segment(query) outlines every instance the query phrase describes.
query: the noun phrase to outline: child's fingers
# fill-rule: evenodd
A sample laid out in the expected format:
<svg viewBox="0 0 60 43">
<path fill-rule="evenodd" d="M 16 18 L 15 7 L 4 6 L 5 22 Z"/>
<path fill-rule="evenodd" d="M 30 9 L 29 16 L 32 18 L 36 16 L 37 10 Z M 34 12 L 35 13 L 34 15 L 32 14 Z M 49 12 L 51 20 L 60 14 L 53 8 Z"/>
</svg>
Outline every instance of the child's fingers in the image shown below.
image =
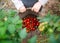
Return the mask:
<svg viewBox="0 0 60 43">
<path fill-rule="evenodd" d="M 26 8 L 22 8 L 21 7 L 20 12 L 22 12 L 22 13 L 26 11 Z"/>
<path fill-rule="evenodd" d="M 33 11 L 34 9 L 32 6 L 31 10 Z"/>
<path fill-rule="evenodd" d="M 34 7 L 34 12 L 38 13 L 39 11 L 39 9 L 35 8 Z"/>
<path fill-rule="evenodd" d="M 36 12 L 37 14 L 39 12 L 39 8 L 38 8 L 35 6 L 33 6 L 32 11 Z"/>
</svg>

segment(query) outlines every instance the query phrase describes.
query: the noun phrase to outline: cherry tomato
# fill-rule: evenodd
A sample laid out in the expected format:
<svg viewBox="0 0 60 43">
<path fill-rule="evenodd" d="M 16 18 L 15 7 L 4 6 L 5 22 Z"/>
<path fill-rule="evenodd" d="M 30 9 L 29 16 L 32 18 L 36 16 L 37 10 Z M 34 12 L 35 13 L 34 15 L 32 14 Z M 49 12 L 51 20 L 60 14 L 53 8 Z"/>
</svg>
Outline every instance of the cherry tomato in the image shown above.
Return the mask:
<svg viewBox="0 0 60 43">
<path fill-rule="evenodd" d="M 38 20 L 36 19 L 38 18 L 32 17 L 28 16 L 30 17 L 25 18 L 24 17 L 23 24 L 26 28 L 27 33 L 28 32 L 33 31 L 35 31 L 37 27 L 39 24 Z"/>
</svg>

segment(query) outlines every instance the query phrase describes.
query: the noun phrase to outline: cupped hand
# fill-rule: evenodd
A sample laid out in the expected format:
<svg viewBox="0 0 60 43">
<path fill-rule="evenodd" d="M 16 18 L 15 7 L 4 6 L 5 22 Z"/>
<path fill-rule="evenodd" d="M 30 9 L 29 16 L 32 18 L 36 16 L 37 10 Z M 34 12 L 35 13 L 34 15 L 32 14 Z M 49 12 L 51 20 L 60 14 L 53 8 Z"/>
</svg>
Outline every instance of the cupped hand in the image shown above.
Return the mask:
<svg viewBox="0 0 60 43">
<path fill-rule="evenodd" d="M 38 3 L 35 3 L 31 10 L 37 13 L 38 13 L 41 7 L 41 6 L 40 2 L 36 2 Z"/>
<path fill-rule="evenodd" d="M 21 6 L 23 7 L 19 8 L 19 12 L 24 13 L 26 10 L 25 6 Z"/>
</svg>

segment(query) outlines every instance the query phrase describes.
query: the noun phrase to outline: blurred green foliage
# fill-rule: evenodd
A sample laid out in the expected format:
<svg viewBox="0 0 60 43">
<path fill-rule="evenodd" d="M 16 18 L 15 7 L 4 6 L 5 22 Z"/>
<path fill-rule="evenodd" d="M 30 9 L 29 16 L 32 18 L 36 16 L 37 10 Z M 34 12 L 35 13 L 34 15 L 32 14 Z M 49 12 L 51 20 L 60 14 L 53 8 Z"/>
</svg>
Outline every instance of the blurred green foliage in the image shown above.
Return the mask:
<svg viewBox="0 0 60 43">
<path fill-rule="evenodd" d="M 28 33 L 26 32 L 26 28 L 22 29 L 22 18 L 21 20 L 17 12 L 18 11 L 12 10 L 11 9 L 9 10 L 0 9 L 0 43 L 21 43 L 23 40 L 24 39 L 26 38 Z M 33 37 L 30 39 L 31 41 L 36 42 L 36 36 L 34 37 Z M 28 42 L 29 42 L 29 41 L 28 40 Z M 34 41 L 34 40 L 35 40 L 35 41 Z"/>
<path fill-rule="evenodd" d="M 0 9 L 0 43 L 21 43 L 23 39 L 25 39 L 27 37 L 28 33 L 26 32 L 26 28 L 22 29 L 22 18 L 21 20 L 17 12 L 18 11 L 12 10 L 11 9 L 9 10 Z M 48 43 L 60 43 L 60 16 L 55 15 L 51 15 L 49 12 L 45 17 L 41 18 L 43 17 L 38 17 L 38 18 L 41 23 L 39 24 L 47 22 L 48 23 L 43 25 L 44 29 L 41 33 L 43 34 L 47 34 L 48 39 Z M 28 43 L 38 43 L 36 42 L 37 38 L 37 35 L 36 35 L 32 37 L 28 40 Z M 38 28 L 41 29 L 41 28 L 42 27 Z"/>
<path fill-rule="evenodd" d="M 41 22 L 39 28 L 41 31 L 42 29 L 44 30 L 40 33 L 45 34 L 47 34 L 48 38 L 48 43 L 60 43 L 60 36 L 59 38 L 60 34 L 60 16 L 56 16 L 58 15 L 56 14 L 51 15 L 49 11 L 48 14 L 44 17 L 38 17 L 38 18 L 40 21 Z M 44 28 L 45 29 L 42 28 L 43 26 Z"/>
</svg>

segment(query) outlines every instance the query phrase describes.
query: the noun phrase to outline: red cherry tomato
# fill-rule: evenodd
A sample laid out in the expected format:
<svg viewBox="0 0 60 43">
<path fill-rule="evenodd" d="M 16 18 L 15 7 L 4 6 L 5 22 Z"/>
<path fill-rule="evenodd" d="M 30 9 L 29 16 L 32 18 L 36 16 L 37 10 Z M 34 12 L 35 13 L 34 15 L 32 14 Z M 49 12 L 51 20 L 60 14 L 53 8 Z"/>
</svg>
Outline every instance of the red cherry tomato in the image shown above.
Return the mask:
<svg viewBox="0 0 60 43">
<path fill-rule="evenodd" d="M 32 31 L 35 31 L 35 28 L 32 28 Z"/>
<path fill-rule="evenodd" d="M 26 28 L 27 33 L 29 31 L 30 32 L 31 31 L 35 31 L 37 26 L 39 25 L 39 23 L 37 19 L 38 18 L 32 17 L 26 17 L 25 19 L 24 17 L 23 24 Z"/>
</svg>

